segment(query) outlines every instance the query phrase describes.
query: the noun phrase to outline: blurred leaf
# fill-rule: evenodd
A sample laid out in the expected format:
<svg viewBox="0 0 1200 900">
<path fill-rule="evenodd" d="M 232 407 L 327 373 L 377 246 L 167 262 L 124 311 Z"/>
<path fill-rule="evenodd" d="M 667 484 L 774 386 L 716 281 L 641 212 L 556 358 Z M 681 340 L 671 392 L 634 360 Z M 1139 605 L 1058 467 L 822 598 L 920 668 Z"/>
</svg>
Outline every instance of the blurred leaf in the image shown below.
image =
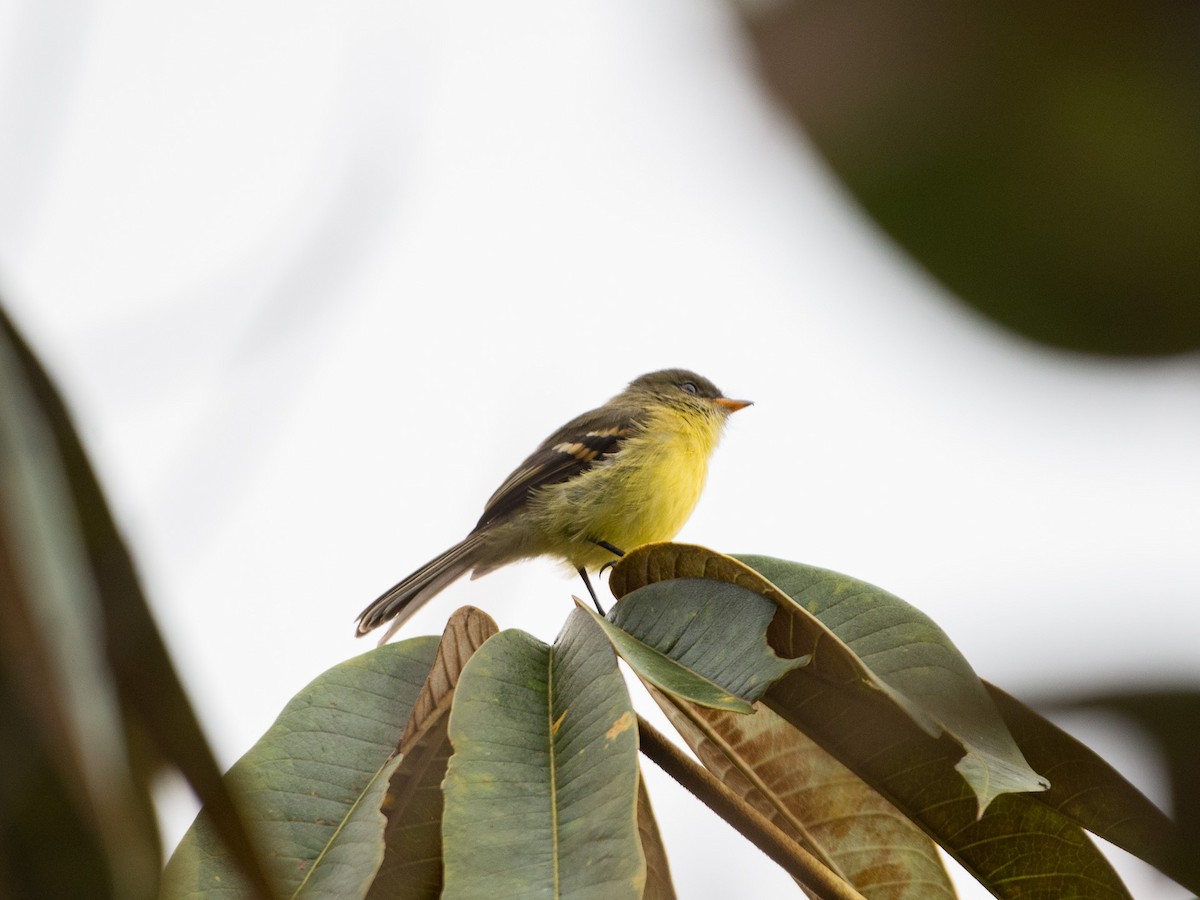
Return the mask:
<svg viewBox="0 0 1200 900">
<path fill-rule="evenodd" d="M 1051 700 L 1047 706 L 1110 710 L 1133 720 L 1147 731 L 1160 747 L 1169 773 L 1173 798 L 1174 823 L 1101 759 L 1069 735 L 994 686 L 989 686 L 1011 729 L 1033 760 L 1044 759 L 1054 786 L 1044 802 L 1056 803 L 1064 812 L 1101 837 L 1152 864 L 1194 892 L 1200 893 L 1200 771 L 1197 767 L 1197 739 L 1200 734 L 1200 693 L 1194 689 L 1135 691 Z"/>
<path fill-rule="evenodd" d="M 759 705 L 749 717 L 696 706 L 651 689 L 652 695 L 706 767 L 725 783 L 870 900 L 923 900 L 956 895 L 933 842 L 883 797 L 778 715 Z"/>
<path fill-rule="evenodd" d="M 282 893 L 294 897 L 354 898 L 364 896 L 382 860 L 385 819 L 379 811 L 390 777 L 401 759 L 394 754 L 411 711 L 431 669 L 438 643 L 435 637 L 421 637 L 377 648 L 326 671 L 295 696 L 266 733 L 232 768 L 228 777 L 261 844 L 267 849 L 271 875 Z M 164 874 L 163 898 L 245 896 L 249 893 L 225 850 L 216 839 L 206 812 L 202 812 L 171 858 Z"/>
<path fill-rule="evenodd" d="M 1200 347 L 1200 93 L 1200 4 L 1149 0 L 1103 0 L 1086 6 L 1046 3 L 930 5 L 914 0 L 881 4 L 861 0 L 739 4 L 764 78 L 868 212 L 908 251 L 968 305 L 1023 335 L 1055 346 L 1112 354 L 1173 354 Z"/>
<path fill-rule="evenodd" d="M 108 846 L 81 774 L 73 778 L 69 768 L 76 765 L 68 743 L 49 745 L 42 743 L 41 734 L 47 727 L 47 710 L 30 711 L 29 693 L 18 689 L 10 665 L 0 675 L 0 825 L 0 898 L 42 897 L 65 898 L 152 897 L 158 871 L 149 871 L 144 883 L 118 887 L 118 876 L 114 869 L 122 864 L 121 848 Z M 8 604 L 0 599 L 0 612 L 3 617 L 5 638 L 12 636 Z M 134 853 L 134 865 L 144 870 L 147 860 Z M 146 839 L 142 849 L 148 852 L 154 835 L 143 833 Z M 8 585 L 0 583 L 0 598 L 8 595 Z M 31 664 L 24 673 L 16 673 L 17 679 L 35 669 Z M 138 832 L 136 818 L 129 830 Z"/>
<path fill-rule="evenodd" d="M 62 451 L 62 441 L 77 441 L 58 397 L 26 345 L 4 317 L 0 349 L 0 595 L 3 710 L 8 727 L 0 731 L 4 749 L 3 831 L 10 832 L 0 846 L 0 871 L 18 894 L 70 896 L 152 896 L 157 882 L 160 852 L 147 789 L 148 773 L 135 771 L 117 686 L 106 658 L 102 604 L 68 467 L 81 464 Z M 60 830 L 77 838 L 60 851 L 57 838 Z"/>
<path fill-rule="evenodd" d="M 25 758 L 32 767 L 4 796 L 3 818 L 28 834 L 37 821 L 61 835 L 75 833 L 79 840 L 38 842 L 39 852 L 0 862 L 0 880 L 15 871 L 29 895 L 71 896 L 62 885 L 73 871 L 86 896 L 152 896 L 158 883 L 161 852 L 149 797 L 150 783 L 164 760 L 178 766 L 199 796 L 211 806 L 220 830 L 263 895 L 267 884 L 146 604 L 136 574 L 61 397 L 6 315 L 0 312 L 0 490 L 3 511 L 0 520 L 0 611 L 6 624 L 0 642 L 0 675 L 12 714 L 32 727 L 8 734 L 21 742 L 5 760 Z M 34 887 L 43 875 L 59 887 L 43 891 Z M 76 821 L 61 820 L 72 803 Z M 17 848 L 18 842 L 2 841 L 2 848 Z"/>
<path fill-rule="evenodd" d="M 489 616 L 471 606 L 458 609 L 447 623 L 425 685 L 416 699 L 399 746 L 402 758 L 393 773 L 381 809 L 387 819 L 384 858 L 367 897 L 412 900 L 440 897 L 442 887 L 442 823 L 443 797 L 441 785 L 452 750 L 446 728 L 456 685 L 464 665 L 477 649 L 500 630 Z"/>
<path fill-rule="evenodd" d="M 480 648 L 465 666 L 457 687 L 448 731 L 454 748 L 444 783 L 445 803 L 443 826 L 446 897 L 524 898 L 543 895 L 610 900 L 643 896 L 645 871 L 637 822 L 638 773 L 636 720 L 610 644 L 585 613 L 575 610 L 552 648 L 520 631 L 503 631 Z"/>
</svg>

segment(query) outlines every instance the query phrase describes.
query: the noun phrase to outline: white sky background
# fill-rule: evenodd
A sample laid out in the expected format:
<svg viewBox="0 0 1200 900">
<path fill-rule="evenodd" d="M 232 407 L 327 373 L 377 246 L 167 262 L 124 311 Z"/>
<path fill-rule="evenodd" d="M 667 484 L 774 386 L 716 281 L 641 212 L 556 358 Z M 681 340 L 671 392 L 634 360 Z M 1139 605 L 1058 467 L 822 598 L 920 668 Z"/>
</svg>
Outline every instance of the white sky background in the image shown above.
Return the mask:
<svg viewBox="0 0 1200 900">
<path fill-rule="evenodd" d="M 732 552 L 765 552 L 839 570 L 889 588 L 938 620 L 982 675 L 1020 696 L 1199 677 L 1200 391 L 1196 360 L 1113 364 L 1040 349 L 1000 332 L 951 303 L 856 212 L 806 142 L 760 92 L 728 10 L 716 3 L 204 3 L 0 1 L 0 292 L 70 399 L 146 580 L 155 612 L 224 765 L 243 754 L 295 692 L 323 670 L 374 645 L 353 638 L 353 617 L 382 590 L 468 531 L 493 487 L 552 429 L 650 369 L 686 365 L 757 405 L 733 418 L 702 502 L 680 538 Z M 681 898 L 794 897 L 794 884 L 646 764 Z M 581 586 L 550 563 L 533 562 L 452 587 L 413 619 L 404 634 L 437 633 L 453 608 L 472 602 L 510 626 L 552 641 Z M 1135 735 L 1078 716 L 1067 723 L 1162 803 L 1164 786 Z M 167 844 L 177 842 L 195 810 L 183 788 L 164 791 Z M 1137 897 L 1187 896 L 1138 864 L 1119 863 Z"/>
</svg>

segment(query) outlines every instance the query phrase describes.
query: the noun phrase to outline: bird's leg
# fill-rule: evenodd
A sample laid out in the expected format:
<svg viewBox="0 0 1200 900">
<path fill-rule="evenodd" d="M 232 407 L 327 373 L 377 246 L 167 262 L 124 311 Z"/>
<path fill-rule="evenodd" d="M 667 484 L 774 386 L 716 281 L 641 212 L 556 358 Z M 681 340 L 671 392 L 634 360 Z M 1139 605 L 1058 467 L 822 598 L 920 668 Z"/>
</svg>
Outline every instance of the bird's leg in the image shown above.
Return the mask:
<svg viewBox="0 0 1200 900">
<path fill-rule="evenodd" d="M 622 557 L 625 555 L 625 551 L 604 540 L 589 539 L 595 544 L 612 553 L 618 557 Z"/>
<path fill-rule="evenodd" d="M 597 610 L 602 617 L 607 615 L 605 611 L 599 602 L 597 596 L 588 576 L 585 568 L 581 566 L 576 569 L 583 580 Z"/>
<path fill-rule="evenodd" d="M 598 600 L 595 592 L 586 571 L 583 567 L 579 567 L 577 571 L 579 572 L 597 609 L 602 616 L 607 615 Z M 614 545 L 606 541 L 592 538 L 588 538 L 591 542 L 612 553 L 619 557 L 623 557 L 626 553 Z M 614 560 L 601 567 L 600 574 L 607 568 L 615 564 Z"/>
</svg>

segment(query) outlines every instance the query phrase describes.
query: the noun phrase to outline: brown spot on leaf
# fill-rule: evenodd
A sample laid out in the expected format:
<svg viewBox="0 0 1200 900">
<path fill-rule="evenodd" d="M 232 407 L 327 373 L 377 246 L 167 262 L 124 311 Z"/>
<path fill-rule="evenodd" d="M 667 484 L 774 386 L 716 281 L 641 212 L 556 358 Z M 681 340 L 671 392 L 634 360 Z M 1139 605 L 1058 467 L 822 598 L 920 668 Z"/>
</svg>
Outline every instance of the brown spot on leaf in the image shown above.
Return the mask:
<svg viewBox="0 0 1200 900">
<path fill-rule="evenodd" d="M 630 729 L 633 725 L 635 720 L 632 712 L 626 710 L 618 719 L 605 735 L 607 741 L 611 741 L 624 732 Z"/>
</svg>

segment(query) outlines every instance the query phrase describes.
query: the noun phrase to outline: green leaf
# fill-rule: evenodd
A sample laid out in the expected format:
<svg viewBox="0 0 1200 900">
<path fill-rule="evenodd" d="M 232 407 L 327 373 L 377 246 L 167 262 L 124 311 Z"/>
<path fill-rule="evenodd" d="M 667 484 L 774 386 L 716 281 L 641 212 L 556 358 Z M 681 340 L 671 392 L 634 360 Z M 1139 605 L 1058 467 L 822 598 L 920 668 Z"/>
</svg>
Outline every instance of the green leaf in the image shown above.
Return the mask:
<svg viewBox="0 0 1200 900">
<path fill-rule="evenodd" d="M 552 648 L 518 630 L 503 631 L 480 648 L 465 666 L 457 687 L 448 729 L 454 749 L 444 783 L 443 837 L 446 898 L 510 898 L 559 897 L 636 900 L 642 896 L 646 875 L 637 822 L 637 722 L 611 646 L 585 613 L 575 610 Z"/>
<path fill-rule="evenodd" d="M 270 860 L 270 872 L 280 893 L 297 897 L 351 898 L 364 896 L 382 860 L 385 819 L 379 811 L 391 774 L 400 761 L 395 752 L 411 710 L 425 682 L 439 644 L 435 637 L 421 637 L 377 648 L 324 672 L 289 702 L 268 732 L 230 769 L 229 781 Z M 245 897 L 248 891 L 203 811 L 170 860 L 164 874 L 163 897 Z"/>
<path fill-rule="evenodd" d="M 591 611 L 581 607 L 599 624 L 617 652 L 634 670 L 645 681 L 707 707 L 725 709 L 745 715 L 753 710 L 750 702 L 731 694 L 720 685 L 687 668 L 668 656 L 642 643 L 615 625 L 606 621 Z"/>
<path fill-rule="evenodd" d="M 1050 784 L 1031 769 L 973 669 L 941 629 L 922 612 L 882 589 L 831 571 L 761 556 L 737 557 L 772 582 L 834 634 L 857 656 L 876 684 L 934 738 L 946 731 L 964 747 L 965 754 L 956 767 L 978 795 L 981 812 L 999 794 L 1045 790 Z M 810 637 L 788 644 L 789 653 L 808 646 Z M 795 621 L 789 627 L 795 633 Z"/>
<path fill-rule="evenodd" d="M 919 825 L 996 896 L 1010 898 L 1037 896 L 1085 896 L 1091 898 L 1123 898 L 1129 896 L 1108 862 L 1074 821 L 1041 801 L 1045 793 L 1002 793 L 979 815 L 978 796 L 954 768 L 962 756 L 962 746 L 946 732 L 935 739 L 865 673 L 861 664 L 847 658 L 847 645 L 798 609 L 780 589 L 738 561 L 699 547 L 661 543 L 633 550 L 615 567 L 610 582 L 616 595 L 654 579 L 707 576 L 756 589 L 779 602 L 781 611 L 768 631 L 768 641 L 782 655 L 813 652 L 811 665 L 790 673 L 771 686 L 761 702 L 819 745 Z"/>
<path fill-rule="evenodd" d="M 373 900 L 415 900 L 440 897 L 443 883 L 442 848 L 443 793 L 441 786 L 452 750 L 447 730 L 452 701 L 461 671 L 474 652 L 499 630 L 494 621 L 479 609 L 467 606 L 456 611 L 446 626 L 425 685 L 415 703 L 400 742 L 401 760 L 392 775 L 381 809 L 387 819 L 384 858 L 367 896 Z"/>
<path fill-rule="evenodd" d="M 1048 783 L 1028 766 L 977 676 L 942 631 L 927 617 L 903 601 L 875 587 L 820 569 L 763 557 L 747 557 L 745 564 L 702 548 L 673 544 L 647 545 L 630 553 L 614 568 L 610 586 L 619 599 L 647 585 L 705 576 L 749 589 L 771 599 L 778 611 L 767 637 L 772 649 L 781 656 L 796 659 L 811 656 L 821 664 L 810 674 L 835 681 L 861 681 L 879 690 L 933 738 L 948 732 L 965 750 L 957 768 L 977 794 L 981 812 L 1000 793 L 1044 790 Z"/>
<path fill-rule="evenodd" d="M 766 629 L 776 612 L 775 604 L 751 590 L 708 579 L 687 578 L 651 584 L 622 597 L 608 615 L 611 623 L 651 648 L 724 687 L 731 694 L 753 703 L 771 683 L 809 659 L 780 659 L 766 642 Z"/>
<path fill-rule="evenodd" d="M 1173 824 L 1160 810 L 1092 751 L 996 687 L 980 681 L 996 707 L 1009 734 L 1034 766 L 1052 781 L 1046 793 L 1030 795 L 1030 799 L 1051 808 L 1073 822 L 1136 855 L 1195 890 L 1198 877 L 1187 869 L 1193 854 L 1171 850 L 1185 843 Z M 742 558 L 808 607 L 877 671 L 892 671 L 912 661 L 900 654 L 898 663 L 893 643 L 879 639 L 876 620 L 885 612 L 898 611 L 905 626 L 918 634 L 940 634 L 924 615 L 877 588 L 822 570 L 762 557 Z M 910 692 L 937 693 L 937 678 L 924 682 L 927 673 L 902 670 L 890 680 Z M 1167 716 L 1189 734 L 1185 716 Z"/>
<path fill-rule="evenodd" d="M 807 660 L 781 660 L 766 643 L 765 630 L 776 610 L 774 603 L 750 591 L 710 580 L 682 579 L 650 584 L 623 597 L 604 620 L 580 604 L 596 620 L 623 659 L 646 681 L 705 706 L 746 714 L 769 683 Z M 721 640 L 712 640 L 713 629 L 719 629 Z"/>
</svg>

